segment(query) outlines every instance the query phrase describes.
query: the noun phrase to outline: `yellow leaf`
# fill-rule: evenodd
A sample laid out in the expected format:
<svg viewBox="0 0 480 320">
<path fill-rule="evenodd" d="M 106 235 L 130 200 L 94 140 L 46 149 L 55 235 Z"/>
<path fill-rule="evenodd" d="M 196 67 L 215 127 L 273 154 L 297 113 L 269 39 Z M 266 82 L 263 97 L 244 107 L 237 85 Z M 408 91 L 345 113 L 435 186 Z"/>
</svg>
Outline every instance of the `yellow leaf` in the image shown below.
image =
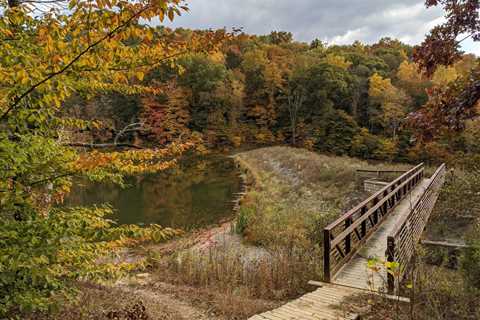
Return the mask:
<svg viewBox="0 0 480 320">
<path fill-rule="evenodd" d="M 52 61 L 55 63 L 61 62 L 62 61 L 62 57 L 60 55 L 56 55 L 52 57 Z"/>
<path fill-rule="evenodd" d="M 153 37 L 153 34 L 151 30 L 147 30 L 144 35 L 146 40 L 151 41 L 152 41 Z"/>
<path fill-rule="evenodd" d="M 3 29 L 2 32 L 8 37 L 13 37 L 13 33 L 8 29 Z"/>
<path fill-rule="evenodd" d="M 25 85 L 29 83 L 29 78 L 27 73 L 23 69 L 18 72 L 18 81 L 23 85 Z"/>
<path fill-rule="evenodd" d="M 168 13 L 168 17 L 170 21 L 173 21 L 174 19 L 174 14 L 173 10 L 169 10 Z"/>
</svg>

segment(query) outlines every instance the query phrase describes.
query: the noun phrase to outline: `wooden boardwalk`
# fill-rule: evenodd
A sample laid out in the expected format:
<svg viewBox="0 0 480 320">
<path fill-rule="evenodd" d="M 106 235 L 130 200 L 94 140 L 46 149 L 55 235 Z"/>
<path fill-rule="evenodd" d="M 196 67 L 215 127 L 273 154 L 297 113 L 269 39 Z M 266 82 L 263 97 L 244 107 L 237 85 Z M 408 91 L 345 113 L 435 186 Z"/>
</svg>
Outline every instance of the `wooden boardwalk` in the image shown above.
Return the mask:
<svg viewBox="0 0 480 320">
<path fill-rule="evenodd" d="M 325 262 L 326 271 L 325 279 L 331 283 L 320 283 L 320 288 L 276 309 L 251 317 L 252 320 L 324 319 L 322 320 L 359 319 L 359 316 L 348 310 L 344 300 L 354 295 L 364 293 L 380 293 L 385 294 L 387 290 L 392 291 L 392 285 L 385 269 L 373 273 L 368 267 L 368 261 L 373 258 L 379 258 L 379 265 L 389 257 L 393 257 L 405 260 L 405 251 L 409 250 L 411 243 L 419 240 L 414 236 L 417 229 L 423 229 L 435 202 L 445 174 L 445 168 L 443 164 L 430 179 L 424 179 L 424 171 L 422 163 L 406 173 L 325 228 L 325 254 L 329 254 Z M 397 248 L 392 252 L 391 246 L 396 236 L 397 240 Z M 406 242 L 404 234 L 412 234 L 411 239 Z"/>
<path fill-rule="evenodd" d="M 352 258 L 348 263 L 344 265 L 332 280 L 332 284 L 325 284 L 320 288 L 284 305 L 277 309 L 253 316 L 250 320 L 259 320 L 263 319 L 276 320 L 299 319 L 311 320 L 318 319 L 331 320 L 356 319 L 357 315 L 346 310 L 342 310 L 345 299 L 354 295 L 369 292 L 384 291 L 386 279 L 382 278 L 381 273 L 373 273 L 368 270 L 367 262 L 369 258 L 376 257 L 384 261 L 387 242 L 387 237 L 400 220 L 411 211 L 412 205 L 423 193 L 430 180 L 424 179 L 410 194 L 399 203 L 386 220 L 369 239 L 365 244 Z"/>
<path fill-rule="evenodd" d="M 356 294 L 364 293 L 366 291 L 353 288 L 343 287 L 325 283 L 318 289 L 284 305 L 279 308 L 248 318 L 251 320 L 291 320 L 295 319 L 314 320 L 353 320 L 359 318 L 356 314 L 340 309 L 344 300 Z"/>
<path fill-rule="evenodd" d="M 333 278 L 332 282 L 338 284 L 374 291 L 386 291 L 387 278 L 382 277 L 386 274 L 386 270 L 381 272 L 372 272 L 367 265 L 369 260 L 373 258 L 377 258 L 381 261 L 385 261 L 387 246 L 387 238 L 402 219 L 411 212 L 412 207 L 423 194 L 430 181 L 429 179 L 423 179 L 416 188 L 411 191 L 396 207 L 385 221 L 356 253 L 348 263 L 343 266 Z"/>
</svg>

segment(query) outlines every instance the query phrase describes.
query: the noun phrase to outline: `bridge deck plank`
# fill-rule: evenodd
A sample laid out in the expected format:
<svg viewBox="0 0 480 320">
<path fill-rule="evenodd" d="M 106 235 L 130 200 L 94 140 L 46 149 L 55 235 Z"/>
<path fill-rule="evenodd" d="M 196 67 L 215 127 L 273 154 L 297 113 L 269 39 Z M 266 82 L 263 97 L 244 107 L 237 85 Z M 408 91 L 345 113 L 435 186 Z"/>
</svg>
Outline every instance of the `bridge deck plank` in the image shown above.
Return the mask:
<svg viewBox="0 0 480 320">
<path fill-rule="evenodd" d="M 322 283 L 322 287 L 297 299 L 287 303 L 279 308 L 251 317 L 249 320 L 258 320 L 262 319 L 277 320 L 295 319 L 314 320 L 339 320 L 356 319 L 357 315 L 341 308 L 343 300 L 355 294 L 363 293 L 364 290 L 333 285 L 333 284 Z"/>
<path fill-rule="evenodd" d="M 369 259 L 375 257 L 381 261 L 385 261 L 385 255 L 387 242 L 387 238 L 403 216 L 408 215 L 413 204 L 423 193 L 428 185 L 430 179 L 424 179 L 406 198 L 402 200 L 396 208 L 391 212 L 386 220 L 367 241 L 365 244 L 345 266 L 343 266 L 332 280 L 332 283 L 371 290 L 378 291 L 383 291 L 386 285 L 386 279 L 382 276 L 386 275 L 386 272 L 373 272 L 369 270 L 367 264 Z"/>
</svg>

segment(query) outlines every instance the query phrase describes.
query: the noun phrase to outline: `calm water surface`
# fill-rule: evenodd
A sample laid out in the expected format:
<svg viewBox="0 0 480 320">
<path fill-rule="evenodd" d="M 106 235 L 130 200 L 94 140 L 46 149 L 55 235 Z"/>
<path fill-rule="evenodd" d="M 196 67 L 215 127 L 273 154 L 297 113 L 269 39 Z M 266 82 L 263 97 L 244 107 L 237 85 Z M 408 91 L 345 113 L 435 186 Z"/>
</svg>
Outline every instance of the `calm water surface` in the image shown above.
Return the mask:
<svg viewBox="0 0 480 320">
<path fill-rule="evenodd" d="M 124 188 L 109 184 L 85 184 L 79 183 L 75 185 L 66 202 L 69 205 L 91 205 L 109 203 L 113 208 L 115 213 L 113 218 L 121 224 L 148 224 L 155 223 L 167 227 L 173 227 L 189 229 L 215 223 L 232 214 L 232 203 L 236 193 L 240 191 L 241 179 L 232 159 L 224 156 L 211 156 L 207 157 L 183 160 L 177 168 L 160 173 L 127 178 L 128 187 Z"/>
</svg>

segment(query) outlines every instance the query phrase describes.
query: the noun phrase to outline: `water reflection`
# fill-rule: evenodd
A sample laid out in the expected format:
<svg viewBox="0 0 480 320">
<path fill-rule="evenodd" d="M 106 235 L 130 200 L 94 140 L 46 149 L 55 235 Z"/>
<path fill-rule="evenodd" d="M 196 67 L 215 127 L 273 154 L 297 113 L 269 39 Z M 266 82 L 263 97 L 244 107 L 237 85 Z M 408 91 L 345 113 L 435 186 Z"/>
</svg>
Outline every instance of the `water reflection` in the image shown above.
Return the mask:
<svg viewBox="0 0 480 320">
<path fill-rule="evenodd" d="M 177 227 L 187 229 L 212 224 L 231 214 L 233 195 L 240 190 L 240 178 L 232 160 L 223 156 L 211 156 L 207 157 L 183 160 L 177 168 L 161 173 L 127 178 L 129 186 L 123 189 L 117 186 L 109 184 L 76 184 L 66 201 L 67 205 L 89 205 L 107 203 L 111 204 L 115 211 L 114 219 L 123 224 L 145 224 L 156 223 L 166 227 Z"/>
</svg>

